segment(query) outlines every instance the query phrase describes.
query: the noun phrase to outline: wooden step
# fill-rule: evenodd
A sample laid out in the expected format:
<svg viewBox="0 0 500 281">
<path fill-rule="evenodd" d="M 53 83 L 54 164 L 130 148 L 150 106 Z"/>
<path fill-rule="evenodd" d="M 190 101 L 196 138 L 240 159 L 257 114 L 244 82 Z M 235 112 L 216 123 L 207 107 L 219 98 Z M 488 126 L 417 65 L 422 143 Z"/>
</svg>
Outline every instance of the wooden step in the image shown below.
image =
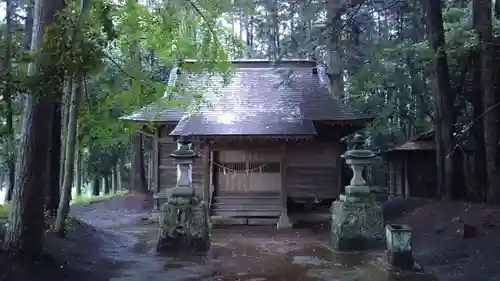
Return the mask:
<svg viewBox="0 0 500 281">
<path fill-rule="evenodd" d="M 252 222 L 252 224 L 257 224 L 261 223 L 268 224 L 272 221 L 276 221 L 281 212 L 281 201 L 280 194 L 275 192 L 248 192 L 244 193 L 240 192 L 219 192 L 213 197 L 211 209 L 213 216 L 224 218 L 246 218 L 245 224 Z M 256 222 L 260 219 L 265 219 L 261 222 Z"/>
<path fill-rule="evenodd" d="M 227 218 L 236 217 L 277 217 L 281 214 L 281 210 L 219 210 L 216 209 L 212 210 L 214 216 L 218 216 Z"/>
<path fill-rule="evenodd" d="M 217 191 L 216 194 L 217 197 L 226 198 L 280 198 L 280 194 L 276 192 L 233 192 L 221 191 Z"/>
<path fill-rule="evenodd" d="M 213 203 L 212 206 L 212 210 L 224 211 L 225 210 L 235 211 L 254 210 L 259 210 L 276 211 L 280 211 L 282 207 L 281 206 L 278 201 L 278 203 L 276 204 L 262 204 L 258 205 L 244 204 L 229 204 Z"/>
<path fill-rule="evenodd" d="M 278 218 L 248 218 L 247 223 L 249 225 L 258 225 L 263 226 L 272 225 L 276 225 L 278 222 Z"/>
<path fill-rule="evenodd" d="M 218 226 L 223 225 L 227 226 L 234 225 L 244 225 L 248 224 L 248 222 L 247 218 L 237 218 L 225 217 L 213 215 L 212 214 L 211 219 L 212 226 Z"/>
<path fill-rule="evenodd" d="M 213 202 L 239 202 L 258 203 L 268 203 L 281 201 L 281 198 L 278 197 L 274 198 L 244 198 L 238 197 L 240 198 L 235 197 L 231 198 L 227 197 L 222 197 L 217 196 L 213 197 Z"/>
<path fill-rule="evenodd" d="M 272 194 L 267 195 L 251 194 L 240 194 L 242 195 L 234 194 L 220 194 L 216 193 L 214 197 L 214 198 L 221 199 L 238 199 L 257 200 L 262 200 L 271 199 L 275 200 L 281 198 L 280 195 Z"/>
</svg>

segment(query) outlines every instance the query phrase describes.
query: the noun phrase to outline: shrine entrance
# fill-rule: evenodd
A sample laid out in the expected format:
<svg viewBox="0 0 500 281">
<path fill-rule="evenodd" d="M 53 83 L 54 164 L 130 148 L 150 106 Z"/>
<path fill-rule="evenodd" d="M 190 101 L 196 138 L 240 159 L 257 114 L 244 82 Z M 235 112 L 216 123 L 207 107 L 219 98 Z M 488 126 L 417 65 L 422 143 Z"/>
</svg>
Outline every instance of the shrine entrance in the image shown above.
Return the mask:
<svg viewBox="0 0 500 281">
<path fill-rule="evenodd" d="M 231 220 L 228 224 L 276 224 L 281 211 L 281 207 L 280 192 L 282 184 L 281 165 L 281 153 L 274 151 L 228 150 L 215 151 L 216 160 L 215 164 L 216 182 L 212 208 L 213 215 Z"/>
</svg>

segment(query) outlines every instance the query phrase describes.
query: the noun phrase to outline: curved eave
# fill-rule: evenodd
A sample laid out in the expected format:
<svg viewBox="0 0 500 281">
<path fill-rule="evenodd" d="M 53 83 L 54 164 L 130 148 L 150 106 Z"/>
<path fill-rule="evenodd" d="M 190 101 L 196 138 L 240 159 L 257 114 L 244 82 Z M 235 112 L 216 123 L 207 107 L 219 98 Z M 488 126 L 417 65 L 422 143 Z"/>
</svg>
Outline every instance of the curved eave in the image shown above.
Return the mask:
<svg viewBox="0 0 500 281">
<path fill-rule="evenodd" d="M 149 120 L 143 119 L 138 119 L 140 118 L 135 119 L 124 117 L 121 117 L 117 118 L 121 121 L 122 121 L 130 123 L 147 124 L 151 123 L 158 124 L 176 124 L 180 121 L 176 120 L 154 120 L 147 119 Z"/>
</svg>

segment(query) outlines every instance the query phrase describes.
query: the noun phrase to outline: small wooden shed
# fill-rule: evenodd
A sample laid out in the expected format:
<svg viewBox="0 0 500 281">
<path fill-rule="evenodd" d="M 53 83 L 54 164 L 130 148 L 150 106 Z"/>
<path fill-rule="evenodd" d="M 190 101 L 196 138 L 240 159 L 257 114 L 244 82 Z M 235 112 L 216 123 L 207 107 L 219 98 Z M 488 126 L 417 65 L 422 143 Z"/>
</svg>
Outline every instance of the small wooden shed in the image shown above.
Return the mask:
<svg viewBox="0 0 500 281">
<path fill-rule="evenodd" d="M 154 138 L 154 177 L 153 184 L 157 200 L 156 208 L 160 206 L 176 183 L 177 169 L 169 155 L 176 149 L 176 139 L 181 135 L 192 135 L 194 148 L 200 152 L 200 158 L 192 166 L 192 180 L 199 195 L 210 202 L 212 216 L 237 219 L 243 224 L 275 223 L 281 215 L 287 215 L 287 201 L 308 202 L 336 199 L 341 189 L 342 152 L 341 138 L 363 127 L 371 119 L 330 95 L 319 74 L 315 61 L 307 60 L 287 60 L 276 62 L 264 60 L 238 60 L 232 62 L 234 73 L 228 84 L 223 82 L 222 77 L 212 76 L 207 80 L 208 75 L 204 73 L 189 73 L 187 65 L 197 62 L 187 61 L 174 71 L 169 80 L 173 84 L 180 83 L 188 92 L 201 90 L 206 101 L 195 113 L 188 114 L 180 109 L 165 109 L 159 108 L 163 101 L 170 98 L 168 93 L 161 99 L 121 119 L 142 123 L 155 124 L 156 131 L 148 135 Z"/>
<path fill-rule="evenodd" d="M 434 129 L 422 134 L 421 134 L 402 144 L 394 147 L 388 150 L 385 155 L 388 170 L 387 177 L 388 190 L 390 195 L 400 197 L 414 197 L 433 198 L 437 195 L 436 154 L 434 138 Z"/>
</svg>

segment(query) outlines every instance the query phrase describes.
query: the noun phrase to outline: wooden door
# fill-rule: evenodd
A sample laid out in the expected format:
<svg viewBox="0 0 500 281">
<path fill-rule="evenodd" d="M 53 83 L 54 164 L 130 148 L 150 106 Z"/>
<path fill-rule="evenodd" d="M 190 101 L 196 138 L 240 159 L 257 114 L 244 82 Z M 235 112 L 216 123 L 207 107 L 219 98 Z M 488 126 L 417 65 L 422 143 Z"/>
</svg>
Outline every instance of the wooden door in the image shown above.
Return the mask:
<svg viewBox="0 0 500 281">
<path fill-rule="evenodd" d="M 217 189 L 219 194 L 228 193 L 280 193 L 281 181 L 280 153 L 271 153 L 240 150 L 233 150 L 231 151 L 220 151 L 218 159 L 217 172 L 218 184 Z"/>
</svg>

